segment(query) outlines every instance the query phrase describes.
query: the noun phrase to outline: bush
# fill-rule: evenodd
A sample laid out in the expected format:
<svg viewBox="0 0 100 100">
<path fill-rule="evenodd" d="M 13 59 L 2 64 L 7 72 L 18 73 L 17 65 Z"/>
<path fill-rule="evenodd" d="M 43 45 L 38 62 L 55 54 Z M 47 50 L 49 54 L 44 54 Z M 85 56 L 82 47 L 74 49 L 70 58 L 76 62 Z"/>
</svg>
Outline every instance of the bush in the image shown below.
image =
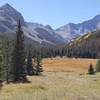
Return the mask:
<svg viewBox="0 0 100 100">
<path fill-rule="evenodd" d="M 88 70 L 88 74 L 94 75 L 92 74 L 96 73 L 94 71 L 93 65 L 91 63 Z"/>
</svg>

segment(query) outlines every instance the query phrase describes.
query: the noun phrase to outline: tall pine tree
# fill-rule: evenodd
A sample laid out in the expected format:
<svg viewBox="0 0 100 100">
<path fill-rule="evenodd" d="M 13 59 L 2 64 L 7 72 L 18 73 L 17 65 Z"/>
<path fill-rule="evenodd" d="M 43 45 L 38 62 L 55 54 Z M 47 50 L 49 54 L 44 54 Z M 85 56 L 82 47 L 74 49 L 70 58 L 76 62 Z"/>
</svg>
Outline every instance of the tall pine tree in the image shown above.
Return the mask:
<svg viewBox="0 0 100 100">
<path fill-rule="evenodd" d="M 2 44 L 3 46 L 1 39 L 0 42 L 0 83 L 2 81 L 2 77 L 3 65 L 3 51 L 2 46 L 3 48 Z"/>
<path fill-rule="evenodd" d="M 96 72 L 100 72 L 100 59 L 98 59 L 96 66 Z"/>
<path fill-rule="evenodd" d="M 32 58 L 31 51 L 29 49 L 27 60 L 27 74 L 29 75 L 33 75 L 33 69 L 32 62 Z"/>
<path fill-rule="evenodd" d="M 38 51 L 35 58 L 34 59 L 34 74 L 36 75 L 40 75 L 41 73 L 42 71 L 43 73 L 42 60 L 42 59 L 40 51 Z"/>
<path fill-rule="evenodd" d="M 6 81 L 6 84 L 7 82 L 8 84 L 11 79 L 10 70 L 11 64 L 11 60 L 12 46 L 12 41 L 11 41 L 7 38 L 4 42 L 4 47 L 3 45 L 4 51 L 3 49 L 4 53 L 3 55 L 4 55 L 3 59 L 3 63 L 4 73 L 3 74 Z"/>
<path fill-rule="evenodd" d="M 16 33 L 16 38 L 14 46 L 14 48 L 12 56 L 12 64 L 13 70 L 12 71 L 13 77 L 13 81 L 16 82 L 26 82 L 27 81 L 26 74 L 25 58 L 25 51 L 24 40 L 24 36 L 21 26 L 20 19 L 19 21 Z"/>
</svg>

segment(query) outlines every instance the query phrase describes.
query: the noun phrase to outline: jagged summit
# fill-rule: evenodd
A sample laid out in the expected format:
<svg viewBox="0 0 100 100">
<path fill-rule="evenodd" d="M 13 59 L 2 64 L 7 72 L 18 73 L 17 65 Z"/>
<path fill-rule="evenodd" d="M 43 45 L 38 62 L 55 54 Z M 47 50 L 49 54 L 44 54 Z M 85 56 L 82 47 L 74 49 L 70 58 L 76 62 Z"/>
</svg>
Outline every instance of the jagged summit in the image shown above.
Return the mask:
<svg viewBox="0 0 100 100">
<path fill-rule="evenodd" d="M 72 39 L 77 37 L 80 36 L 81 36 L 87 33 L 88 32 L 94 31 L 98 29 L 100 29 L 100 15 L 96 15 L 96 16 L 89 20 L 85 21 L 81 23 L 76 24 L 72 23 L 67 24 L 61 27 L 56 30 L 59 35 L 60 35 L 67 40 L 72 40 Z"/>
<path fill-rule="evenodd" d="M 49 25 L 44 26 L 48 29 L 53 30 L 53 28 Z"/>
<path fill-rule="evenodd" d="M 26 25 L 24 23 L 24 19 L 20 12 L 19 12 L 9 4 L 7 2 L 6 4 L 0 7 L 0 18 L 4 19 L 3 20 L 3 22 L 4 20 L 7 25 L 9 24 L 10 27 L 11 25 L 10 24 L 16 25 L 18 23 L 19 19 L 21 20 L 21 24 L 24 25 Z M 8 23 L 8 22 L 9 22 L 10 23 Z M 11 26 L 11 28 L 12 28 L 12 27 Z"/>
<path fill-rule="evenodd" d="M 96 21 L 100 21 L 100 15 L 96 15 L 93 19 Z"/>
<path fill-rule="evenodd" d="M 7 3 L 2 6 L 1 5 L 0 9 L 4 10 L 3 9 L 6 11 L 17 11 L 17 10 L 13 8 L 10 4 Z"/>
<path fill-rule="evenodd" d="M 100 14 L 99 14 L 95 16 L 94 19 L 96 18 L 100 18 Z"/>
<path fill-rule="evenodd" d="M 10 7 L 12 6 L 8 3 L 7 3 L 2 6 L 3 7 Z"/>
</svg>

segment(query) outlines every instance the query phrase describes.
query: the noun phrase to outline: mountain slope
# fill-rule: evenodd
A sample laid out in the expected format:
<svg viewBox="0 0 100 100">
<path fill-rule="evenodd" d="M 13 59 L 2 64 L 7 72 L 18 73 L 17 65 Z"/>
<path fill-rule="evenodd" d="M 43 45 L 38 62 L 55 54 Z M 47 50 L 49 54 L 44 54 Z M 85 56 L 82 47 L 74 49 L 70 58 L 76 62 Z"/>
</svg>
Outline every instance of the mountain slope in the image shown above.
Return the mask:
<svg viewBox="0 0 100 100">
<path fill-rule="evenodd" d="M 96 30 L 98 31 L 90 32 L 82 36 L 77 38 L 73 41 L 67 45 L 67 48 L 69 51 L 70 56 L 75 57 L 80 57 L 84 58 L 82 57 L 89 58 L 96 58 L 100 57 L 100 30 Z"/>
<path fill-rule="evenodd" d="M 97 31 L 89 32 L 86 34 L 77 38 L 73 41 L 71 42 L 74 44 L 80 44 L 85 42 L 86 40 L 87 42 L 97 40 L 97 42 L 100 38 L 100 30 L 95 30 Z M 70 42 L 69 44 L 71 44 Z M 95 42 L 94 41 L 94 43 L 95 43 Z"/>
<path fill-rule="evenodd" d="M 87 21 L 82 22 L 82 23 L 77 24 L 71 23 L 65 25 L 57 29 L 56 32 L 68 41 L 69 39 L 69 41 L 72 40 L 72 39 L 77 37 L 80 36 L 84 35 L 85 33 L 94 31 L 100 28 L 100 15 L 98 15 L 93 18 Z"/>
<path fill-rule="evenodd" d="M 49 26 L 49 29 L 48 27 L 41 24 L 35 23 L 30 23 L 25 21 L 21 13 L 19 12 L 8 4 L 6 4 L 1 7 L 0 8 L 0 34 L 5 34 L 9 36 L 10 35 L 14 35 L 16 28 L 18 20 L 20 19 L 24 33 L 26 38 L 33 43 L 36 42 L 39 44 L 48 46 L 51 45 L 61 44 L 64 43 L 64 39 L 60 36 L 56 34 L 54 30 Z"/>
<path fill-rule="evenodd" d="M 15 35 L 15 32 L 18 20 L 20 19 L 22 25 L 22 29 L 23 28 L 26 40 L 28 40 L 31 44 L 35 44 L 41 46 L 39 45 L 44 46 L 49 46 L 63 44 L 67 42 L 69 42 L 73 40 L 78 37 L 82 36 L 88 32 L 91 32 L 96 30 L 100 28 L 100 15 L 98 15 L 91 19 L 78 24 L 70 23 L 63 26 L 55 30 L 49 25 L 44 26 L 44 25 L 37 23 L 26 22 L 24 19 L 24 18 L 20 12 L 19 12 L 8 4 L 3 5 L 5 6 L 0 7 L 0 35 L 6 35 L 11 37 Z"/>
</svg>

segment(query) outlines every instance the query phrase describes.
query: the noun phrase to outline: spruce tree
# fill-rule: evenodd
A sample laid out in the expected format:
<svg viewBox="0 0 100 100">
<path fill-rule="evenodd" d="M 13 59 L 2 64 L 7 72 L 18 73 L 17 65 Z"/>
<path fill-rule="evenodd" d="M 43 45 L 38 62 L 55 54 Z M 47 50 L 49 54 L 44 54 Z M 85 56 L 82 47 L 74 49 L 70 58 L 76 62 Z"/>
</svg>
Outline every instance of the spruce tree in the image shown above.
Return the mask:
<svg viewBox="0 0 100 100">
<path fill-rule="evenodd" d="M 2 80 L 2 58 L 0 54 L 0 80 Z"/>
<path fill-rule="evenodd" d="M 3 58 L 2 45 L 2 41 L 0 39 L 0 82 L 2 82 L 2 73 L 3 69 L 2 71 L 3 67 L 2 69 L 3 63 Z"/>
<path fill-rule="evenodd" d="M 8 84 L 9 78 L 9 72 L 10 62 L 11 64 L 10 60 L 11 56 L 10 53 L 11 49 L 9 45 L 10 43 L 8 39 L 9 38 L 5 38 L 3 36 L 1 41 L 0 39 L 0 79 L 3 81 L 7 81 Z"/>
<path fill-rule="evenodd" d="M 3 61 L 4 73 L 3 72 L 6 82 L 6 83 L 10 83 L 9 82 L 11 79 L 12 78 L 10 74 L 11 63 L 11 59 L 12 47 L 12 41 L 11 41 L 7 39 L 3 42 L 6 42 L 3 44 L 6 44 L 2 47 L 4 48 L 4 52 L 3 56 L 4 54 Z"/>
<path fill-rule="evenodd" d="M 93 75 L 95 73 L 94 70 L 93 65 L 91 63 L 88 70 L 88 74 Z"/>
<path fill-rule="evenodd" d="M 0 82 L 2 79 L 2 58 L 0 54 Z"/>
<path fill-rule="evenodd" d="M 40 75 L 41 72 L 43 72 L 42 61 L 41 53 L 39 52 L 37 52 L 36 57 L 34 59 L 34 64 L 35 62 L 34 67 L 34 74 L 39 75 Z"/>
<path fill-rule="evenodd" d="M 16 33 L 16 38 L 14 46 L 14 48 L 12 56 L 12 64 L 13 70 L 12 71 L 13 77 L 13 81 L 16 82 L 23 82 L 27 81 L 26 74 L 25 58 L 25 51 L 24 40 L 24 36 L 21 26 L 20 19 L 19 21 Z"/>
<path fill-rule="evenodd" d="M 27 60 L 27 74 L 29 75 L 33 75 L 33 69 L 32 62 L 32 58 L 31 51 L 29 49 Z"/>
<path fill-rule="evenodd" d="M 96 66 L 96 72 L 100 72 L 100 59 L 98 59 Z"/>
</svg>

